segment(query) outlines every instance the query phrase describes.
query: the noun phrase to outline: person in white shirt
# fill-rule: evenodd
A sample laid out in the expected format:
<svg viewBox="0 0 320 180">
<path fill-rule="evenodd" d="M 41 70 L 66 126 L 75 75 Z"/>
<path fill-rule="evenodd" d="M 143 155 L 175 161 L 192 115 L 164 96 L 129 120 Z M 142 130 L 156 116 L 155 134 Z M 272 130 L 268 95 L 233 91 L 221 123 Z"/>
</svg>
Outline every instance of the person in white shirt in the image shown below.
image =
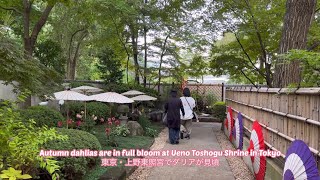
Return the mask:
<svg viewBox="0 0 320 180">
<path fill-rule="evenodd" d="M 189 88 L 184 88 L 183 92 L 183 96 L 181 97 L 180 98 L 182 102 L 185 113 L 185 114 L 183 117 L 181 110 L 180 112 L 181 120 L 181 124 L 185 129 L 185 133 L 188 134 L 184 137 L 190 140 L 190 136 L 192 128 L 192 120 L 194 117 L 193 109 L 195 108 L 196 104 L 195 100 L 191 97 L 191 94 Z M 181 138 L 182 140 L 184 131 L 181 131 Z"/>
</svg>

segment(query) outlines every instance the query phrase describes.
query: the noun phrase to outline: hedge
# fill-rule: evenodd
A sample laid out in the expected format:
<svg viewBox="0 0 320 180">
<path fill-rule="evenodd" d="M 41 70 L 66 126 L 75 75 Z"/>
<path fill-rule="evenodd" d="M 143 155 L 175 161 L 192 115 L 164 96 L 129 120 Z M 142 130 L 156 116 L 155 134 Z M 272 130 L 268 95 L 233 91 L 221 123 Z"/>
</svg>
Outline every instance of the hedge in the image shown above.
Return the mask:
<svg viewBox="0 0 320 180">
<path fill-rule="evenodd" d="M 23 110 L 20 110 L 21 118 L 22 116 L 23 121 L 29 121 L 27 120 L 32 119 L 36 122 L 36 126 L 41 127 L 45 125 L 49 127 L 56 127 L 58 122 L 59 121 L 63 121 L 64 119 L 64 118 L 60 112 L 53 109 L 49 107 L 45 106 L 32 106 L 27 109 Z"/>
<path fill-rule="evenodd" d="M 58 133 L 69 136 L 68 140 L 64 141 L 51 141 L 45 144 L 45 148 L 52 150 L 67 150 L 82 149 L 101 150 L 101 146 L 97 138 L 93 135 L 87 132 L 79 130 L 73 129 L 68 129 L 62 128 L 58 129 Z M 55 157 L 59 162 L 61 169 L 61 175 L 66 179 L 80 179 L 93 167 L 99 163 L 100 159 L 96 157 Z"/>
</svg>

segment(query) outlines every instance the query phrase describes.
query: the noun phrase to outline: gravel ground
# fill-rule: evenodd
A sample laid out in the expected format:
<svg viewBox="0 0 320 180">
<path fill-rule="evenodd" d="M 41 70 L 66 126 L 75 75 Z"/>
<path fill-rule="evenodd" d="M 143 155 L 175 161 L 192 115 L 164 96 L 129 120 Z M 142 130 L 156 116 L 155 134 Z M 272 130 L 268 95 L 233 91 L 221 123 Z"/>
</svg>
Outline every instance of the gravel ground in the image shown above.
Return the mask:
<svg viewBox="0 0 320 180">
<path fill-rule="evenodd" d="M 129 180 L 146 180 L 150 173 L 153 168 L 154 167 L 139 167 L 126 179 Z M 150 150 L 162 150 L 165 145 L 168 138 L 168 130 L 166 127 L 159 135 L 155 140 L 154 144 L 150 147 Z"/>
<path fill-rule="evenodd" d="M 236 180 L 253 180 L 255 179 L 254 176 L 248 168 L 244 162 L 241 157 L 232 157 L 228 156 L 226 158 L 233 173 Z M 222 149 L 227 150 L 225 149 L 235 150 L 235 149 L 231 143 L 227 138 L 225 134 L 221 131 L 214 131 L 214 132 L 216 135 L 216 137 Z"/>
</svg>

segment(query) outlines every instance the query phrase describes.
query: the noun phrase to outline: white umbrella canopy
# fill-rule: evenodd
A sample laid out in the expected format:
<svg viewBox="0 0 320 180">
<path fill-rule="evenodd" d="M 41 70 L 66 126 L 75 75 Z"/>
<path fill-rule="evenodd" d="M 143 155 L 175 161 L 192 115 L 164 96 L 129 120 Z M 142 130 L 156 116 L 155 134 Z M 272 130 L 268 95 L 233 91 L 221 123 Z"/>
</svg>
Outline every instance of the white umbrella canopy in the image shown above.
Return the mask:
<svg viewBox="0 0 320 180">
<path fill-rule="evenodd" d="M 154 101 L 158 99 L 156 98 L 151 96 L 145 95 L 140 95 L 138 96 L 132 97 L 131 99 L 135 101 Z"/>
<path fill-rule="evenodd" d="M 104 90 L 95 87 L 87 86 L 80 86 L 78 87 L 70 89 L 73 91 L 80 92 L 85 94 L 85 93 L 100 92 Z"/>
<path fill-rule="evenodd" d="M 65 100 L 82 101 L 89 101 L 94 100 L 91 97 L 77 92 L 68 90 L 64 90 L 66 91 L 62 91 L 54 93 L 54 96 L 56 100 Z"/>
<path fill-rule="evenodd" d="M 127 95 L 125 96 L 130 95 L 141 95 L 145 94 L 145 93 L 135 90 L 132 90 L 122 93 L 122 95 Z"/>
<path fill-rule="evenodd" d="M 97 101 L 103 102 L 114 103 L 125 104 L 129 103 L 133 103 L 134 101 L 132 99 L 128 98 L 127 97 L 117 93 L 113 92 L 105 92 L 107 93 L 103 93 L 89 96 L 91 97 L 91 98 Z"/>
</svg>

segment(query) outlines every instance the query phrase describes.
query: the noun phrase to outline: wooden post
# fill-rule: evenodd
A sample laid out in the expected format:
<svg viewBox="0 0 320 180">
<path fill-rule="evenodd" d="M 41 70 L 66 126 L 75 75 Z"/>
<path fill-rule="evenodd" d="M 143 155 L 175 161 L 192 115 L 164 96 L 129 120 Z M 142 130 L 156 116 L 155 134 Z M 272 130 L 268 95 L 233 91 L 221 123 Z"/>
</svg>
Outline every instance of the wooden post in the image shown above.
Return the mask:
<svg viewBox="0 0 320 180">
<path fill-rule="evenodd" d="M 222 89 L 221 97 L 221 101 L 224 101 L 224 83 L 222 83 L 222 86 L 221 91 Z"/>
</svg>

